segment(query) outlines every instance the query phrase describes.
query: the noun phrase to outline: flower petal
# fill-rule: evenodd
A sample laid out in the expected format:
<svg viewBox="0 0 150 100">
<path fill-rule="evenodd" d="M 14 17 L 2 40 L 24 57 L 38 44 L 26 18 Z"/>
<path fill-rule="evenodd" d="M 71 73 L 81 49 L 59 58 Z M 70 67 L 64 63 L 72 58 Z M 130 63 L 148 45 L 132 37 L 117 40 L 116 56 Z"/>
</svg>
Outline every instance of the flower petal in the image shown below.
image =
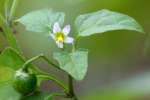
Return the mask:
<svg viewBox="0 0 150 100">
<path fill-rule="evenodd" d="M 52 36 L 52 39 L 56 40 L 55 37 L 55 35 L 51 33 L 50 36 L 51 38 Z"/>
<path fill-rule="evenodd" d="M 58 47 L 59 48 L 63 48 L 63 43 L 61 42 L 56 41 L 56 43 Z"/>
<path fill-rule="evenodd" d="M 70 25 L 66 25 L 63 29 L 62 32 L 66 35 L 68 35 L 69 34 L 71 29 Z"/>
<path fill-rule="evenodd" d="M 61 30 L 60 26 L 58 22 L 57 22 L 55 23 L 54 24 L 53 29 L 53 33 L 56 33 L 61 31 Z"/>
<path fill-rule="evenodd" d="M 73 43 L 74 39 L 71 37 L 66 37 L 64 41 L 66 43 L 70 43 L 68 44 Z"/>
</svg>

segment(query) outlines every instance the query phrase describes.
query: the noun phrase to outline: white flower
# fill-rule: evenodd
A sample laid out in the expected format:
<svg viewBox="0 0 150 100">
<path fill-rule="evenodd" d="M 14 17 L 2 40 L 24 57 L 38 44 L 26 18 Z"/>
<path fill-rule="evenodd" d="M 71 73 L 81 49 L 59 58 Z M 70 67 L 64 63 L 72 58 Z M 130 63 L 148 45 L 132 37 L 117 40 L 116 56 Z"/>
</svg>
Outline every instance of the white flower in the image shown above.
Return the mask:
<svg viewBox="0 0 150 100">
<path fill-rule="evenodd" d="M 66 25 L 63 29 L 61 29 L 59 23 L 57 22 L 55 23 L 54 24 L 53 29 L 53 33 L 50 33 L 50 36 L 55 40 L 57 45 L 59 48 L 63 48 L 64 43 L 68 43 L 69 44 L 73 43 L 74 39 L 73 38 L 68 36 L 68 34 L 69 34 L 71 29 L 70 25 Z"/>
</svg>

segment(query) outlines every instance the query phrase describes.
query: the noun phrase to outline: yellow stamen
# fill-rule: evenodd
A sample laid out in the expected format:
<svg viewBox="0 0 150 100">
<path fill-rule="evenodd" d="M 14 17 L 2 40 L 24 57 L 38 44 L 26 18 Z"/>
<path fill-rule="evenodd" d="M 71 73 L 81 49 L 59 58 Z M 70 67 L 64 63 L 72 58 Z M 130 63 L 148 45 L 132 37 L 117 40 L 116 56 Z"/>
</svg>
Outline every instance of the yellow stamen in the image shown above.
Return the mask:
<svg viewBox="0 0 150 100">
<path fill-rule="evenodd" d="M 56 33 L 56 34 L 55 38 L 56 36 L 56 41 L 63 42 L 64 42 L 64 34 L 61 32 Z"/>
</svg>

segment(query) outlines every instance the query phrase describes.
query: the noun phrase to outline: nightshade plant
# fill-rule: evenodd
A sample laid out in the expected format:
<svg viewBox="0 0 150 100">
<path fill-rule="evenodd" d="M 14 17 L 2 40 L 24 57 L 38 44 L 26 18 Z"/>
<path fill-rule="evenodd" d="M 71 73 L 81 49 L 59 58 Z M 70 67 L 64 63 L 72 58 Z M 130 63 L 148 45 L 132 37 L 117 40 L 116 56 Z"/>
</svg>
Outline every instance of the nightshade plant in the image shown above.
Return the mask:
<svg viewBox="0 0 150 100">
<path fill-rule="evenodd" d="M 31 12 L 18 19 L 14 20 L 14 16 L 18 0 L 13 0 L 11 8 L 7 7 L 9 0 L 5 0 L 5 9 L 6 17 L 0 12 L 0 23 L 1 31 L 8 42 L 10 47 L 3 50 L 0 56 L 0 85 L 0 98 L 4 100 L 52 100 L 54 96 L 60 96 L 65 98 L 69 98 L 72 100 L 81 100 L 75 95 L 73 84 L 73 80 L 78 81 L 83 80 L 86 74 L 88 67 L 88 50 L 78 46 L 82 37 L 87 37 L 96 34 L 101 34 L 105 32 L 117 30 L 127 30 L 136 31 L 144 34 L 142 27 L 132 18 L 126 15 L 108 10 L 105 9 L 91 13 L 79 15 L 75 21 L 75 26 L 76 32 L 72 33 L 71 28 L 74 26 L 66 25 L 63 29 L 65 18 L 65 12 L 57 12 L 51 9 L 44 9 Z M 48 59 L 44 54 L 40 54 L 28 60 L 27 61 L 18 45 L 13 33 L 14 28 L 16 23 L 20 23 L 25 26 L 26 30 L 39 33 L 46 34 L 48 35 L 50 40 L 51 38 L 59 49 L 57 52 L 53 52 L 53 59 L 57 61 L 58 65 Z M 44 72 L 32 63 L 33 62 L 40 58 L 47 62 L 51 66 L 55 67 L 57 69 L 62 71 L 68 75 L 68 84 L 64 84 L 62 81 L 52 76 L 48 73 Z M 46 93 L 39 90 L 40 85 L 43 80 L 50 80 L 57 84 L 64 91 L 60 91 L 60 93 Z M 72 49 L 70 51 L 66 50 L 65 45 L 70 45 Z M 74 34 L 75 37 L 69 37 L 69 33 Z M 12 96 L 6 96 L 5 93 L 10 93 Z M 37 34 L 32 34 L 35 35 Z"/>
</svg>

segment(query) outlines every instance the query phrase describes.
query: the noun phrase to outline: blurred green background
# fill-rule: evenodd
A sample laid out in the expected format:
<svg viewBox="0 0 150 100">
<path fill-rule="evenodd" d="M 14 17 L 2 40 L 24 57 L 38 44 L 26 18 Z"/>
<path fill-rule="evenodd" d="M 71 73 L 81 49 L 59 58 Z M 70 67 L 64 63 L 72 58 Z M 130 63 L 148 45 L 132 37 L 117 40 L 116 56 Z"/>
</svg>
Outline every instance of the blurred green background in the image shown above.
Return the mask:
<svg viewBox="0 0 150 100">
<path fill-rule="evenodd" d="M 81 39 L 79 47 L 85 48 L 89 49 L 89 66 L 87 75 L 85 79 L 80 82 L 76 82 L 76 92 L 80 99 L 81 100 L 150 100 L 150 95 L 149 97 L 150 91 L 150 37 L 148 33 L 150 32 L 150 12 L 149 14 L 150 6 L 150 0 L 20 0 L 17 11 L 16 19 L 31 11 L 47 8 L 51 8 L 57 11 L 62 11 L 66 13 L 66 24 L 71 23 L 72 27 L 72 35 L 78 34 L 74 32 L 74 21 L 76 17 L 80 14 L 88 13 L 103 9 L 108 9 L 126 14 L 134 18 L 142 25 L 144 29 L 146 34 L 142 34 L 130 31 L 115 31 L 102 34 L 98 34 L 91 37 L 83 38 Z M 19 25 L 18 27 L 19 31 L 16 35 L 18 42 L 22 49 L 26 57 L 29 58 L 34 56 L 40 53 L 44 53 L 51 59 L 52 52 L 55 51 L 56 47 L 53 41 L 48 37 L 44 35 L 44 33 L 39 34 L 31 32 L 27 32 L 24 27 Z M 60 76 L 64 81 L 67 77 L 62 73 L 58 72 L 54 69 L 47 70 L 47 64 L 41 62 L 37 63 L 42 69 Z M 54 92 L 57 88 L 49 82 L 43 82 L 42 89 L 49 91 L 53 90 Z M 7 45 L 1 35 L 0 44 L 1 48 L 4 48 L 5 45 Z"/>
</svg>

